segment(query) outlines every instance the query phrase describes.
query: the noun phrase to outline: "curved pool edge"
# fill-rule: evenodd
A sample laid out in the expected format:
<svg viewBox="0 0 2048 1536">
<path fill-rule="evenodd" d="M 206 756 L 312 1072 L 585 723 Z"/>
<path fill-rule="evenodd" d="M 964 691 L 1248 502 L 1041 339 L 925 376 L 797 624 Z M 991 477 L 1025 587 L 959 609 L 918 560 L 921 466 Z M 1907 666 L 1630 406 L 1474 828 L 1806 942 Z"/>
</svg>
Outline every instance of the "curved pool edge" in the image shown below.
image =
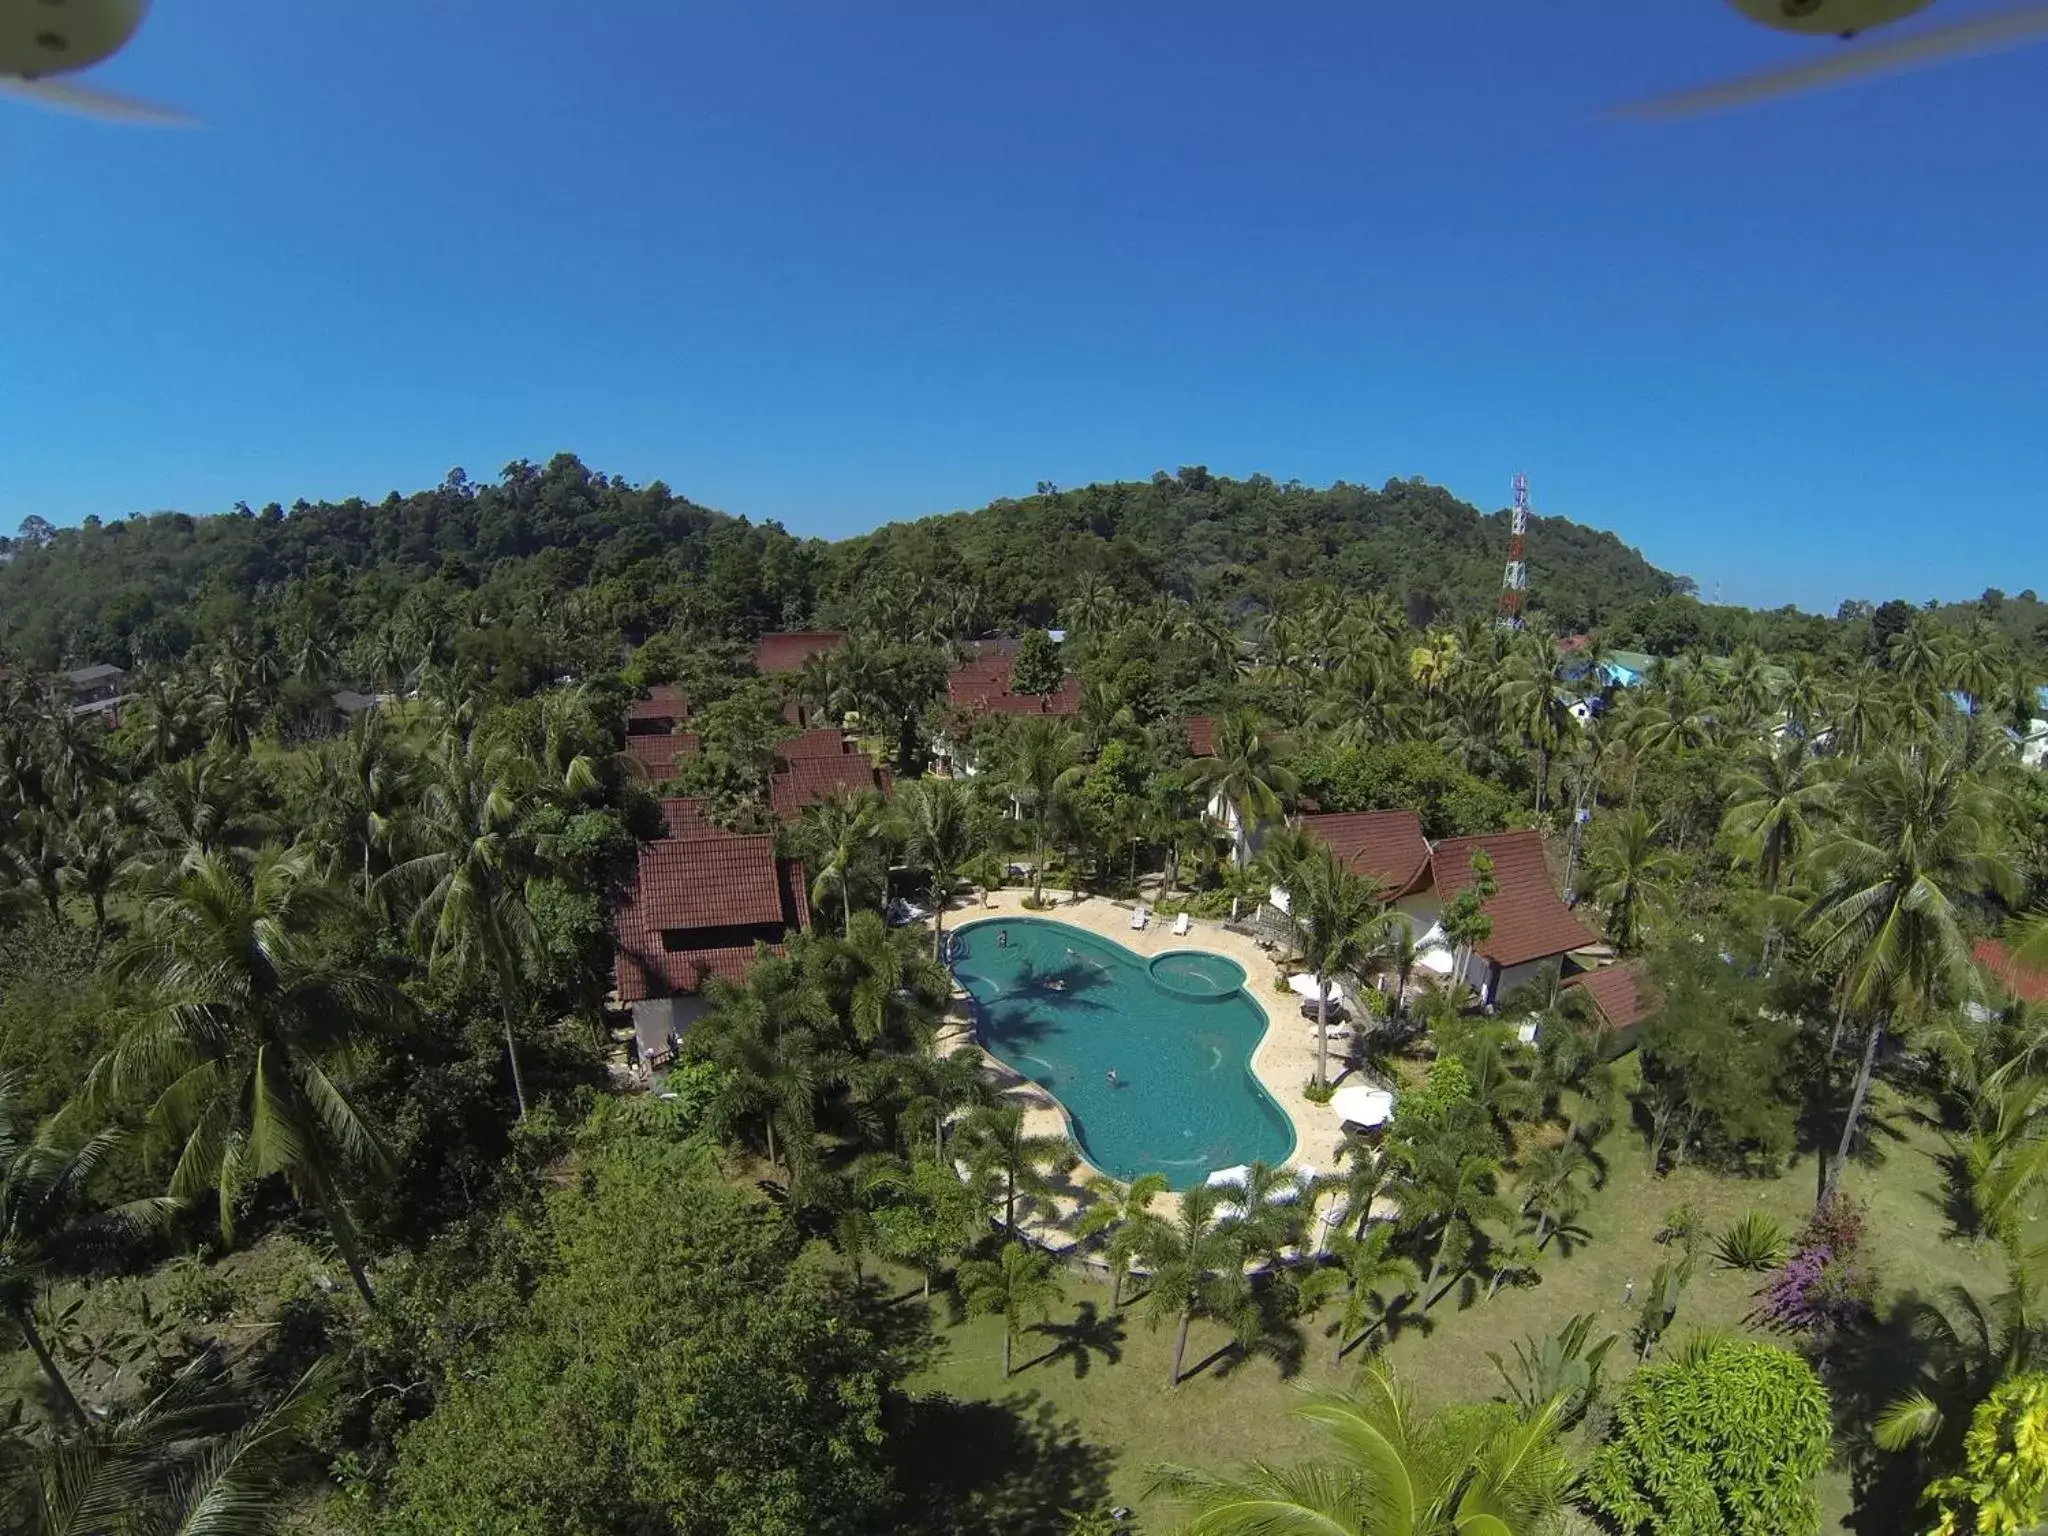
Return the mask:
<svg viewBox="0 0 2048 1536">
<path fill-rule="evenodd" d="M 1286 1129 L 1288 1146 L 1271 1166 L 1293 1163 L 1303 1144 L 1302 1125 L 1275 1086 L 1272 1072 L 1262 1069 L 1260 1059 L 1277 1041 L 1275 1014 L 1251 987 L 1251 972 L 1244 962 L 1225 952 L 1186 943 L 1194 934 L 1175 936 L 1174 948 L 1150 953 L 1133 948 L 1115 935 L 1063 918 L 1021 908 L 1017 910 L 991 909 L 947 929 L 953 935 L 994 923 L 1029 922 L 1064 928 L 1121 950 L 1149 976 L 1152 961 L 1174 952 L 1210 955 L 1236 965 L 1246 977 L 1237 989 L 1252 1005 L 1263 1025 L 1246 1058 L 1245 1067 L 1255 1087 L 1262 1093 Z M 1089 1156 L 1071 1111 L 1059 1094 L 1009 1064 L 984 1045 L 977 1030 L 970 1030 L 967 1040 L 988 1064 L 1037 1094 L 1058 1113 L 1063 1132 L 1085 1171 L 1127 1188 L 1131 1180 L 1098 1165 Z M 952 974 L 950 962 L 947 969 L 954 985 L 977 1010 L 983 1005 Z M 1224 993 L 1211 1000 L 1174 994 L 1181 1001 L 1221 1000 L 1233 994 Z M 1165 1197 L 1176 1201 L 1186 1190 L 1170 1189 Z"/>
</svg>

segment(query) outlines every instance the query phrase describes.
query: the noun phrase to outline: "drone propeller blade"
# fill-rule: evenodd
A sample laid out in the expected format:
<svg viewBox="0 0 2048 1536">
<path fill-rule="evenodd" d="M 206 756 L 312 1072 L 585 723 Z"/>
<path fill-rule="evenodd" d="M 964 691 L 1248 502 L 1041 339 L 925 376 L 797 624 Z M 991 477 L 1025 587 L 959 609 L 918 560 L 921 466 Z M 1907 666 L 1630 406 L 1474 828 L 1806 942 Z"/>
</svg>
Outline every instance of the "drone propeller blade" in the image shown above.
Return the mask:
<svg viewBox="0 0 2048 1536">
<path fill-rule="evenodd" d="M 0 76 L 0 93 L 39 104 L 108 121 L 166 126 L 193 126 L 196 120 L 181 112 L 69 80 L 49 78 L 32 80 Z"/>
<path fill-rule="evenodd" d="M 1741 107 L 1786 94 L 1822 88 L 1966 54 L 2014 46 L 2048 34 L 2048 4 L 2038 4 L 1929 29 L 1895 39 L 1839 51 L 1822 58 L 1742 76 L 1701 87 L 1631 103 L 1616 109 L 1618 115 L 1643 119 L 1672 119 Z"/>
</svg>

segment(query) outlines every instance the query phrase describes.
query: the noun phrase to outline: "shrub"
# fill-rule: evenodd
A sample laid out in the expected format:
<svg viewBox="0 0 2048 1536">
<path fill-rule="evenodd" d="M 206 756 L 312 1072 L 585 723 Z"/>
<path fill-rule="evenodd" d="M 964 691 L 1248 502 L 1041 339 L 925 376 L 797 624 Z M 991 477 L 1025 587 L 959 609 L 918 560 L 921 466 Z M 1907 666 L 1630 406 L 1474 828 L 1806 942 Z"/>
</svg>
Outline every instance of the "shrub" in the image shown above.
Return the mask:
<svg viewBox="0 0 2048 1536">
<path fill-rule="evenodd" d="M 1311 1079 L 1303 1085 L 1303 1094 L 1310 1102 L 1320 1105 L 1329 1104 L 1337 1088 L 1334 1084 L 1320 1084 Z"/>
<path fill-rule="evenodd" d="M 1716 1259 L 1727 1268 L 1751 1271 L 1760 1271 L 1775 1268 L 1784 1262 L 1787 1246 L 1787 1239 L 1779 1223 L 1765 1212 L 1745 1213 L 1720 1236 L 1715 1251 Z"/>
</svg>

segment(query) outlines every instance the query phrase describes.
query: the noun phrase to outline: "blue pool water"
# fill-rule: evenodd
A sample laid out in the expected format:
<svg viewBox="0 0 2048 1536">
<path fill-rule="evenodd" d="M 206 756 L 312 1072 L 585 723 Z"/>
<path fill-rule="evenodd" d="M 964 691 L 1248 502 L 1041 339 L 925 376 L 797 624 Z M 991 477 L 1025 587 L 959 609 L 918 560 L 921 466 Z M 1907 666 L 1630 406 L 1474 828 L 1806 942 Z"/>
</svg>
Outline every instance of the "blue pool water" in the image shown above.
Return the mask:
<svg viewBox="0 0 2048 1536">
<path fill-rule="evenodd" d="M 1293 1151 L 1292 1124 L 1251 1073 L 1250 1057 L 1265 1029 L 1265 1015 L 1242 989 L 1243 969 L 1225 957 L 1189 951 L 1147 958 L 1081 929 L 1041 919 L 986 919 L 958 929 L 953 973 L 976 1003 L 979 1041 L 994 1057 L 1054 1095 L 1063 1104 L 1080 1149 L 1095 1167 L 1124 1180 L 1159 1171 L 1179 1190 L 1198 1185 L 1213 1170 L 1259 1159 L 1277 1165 Z"/>
</svg>

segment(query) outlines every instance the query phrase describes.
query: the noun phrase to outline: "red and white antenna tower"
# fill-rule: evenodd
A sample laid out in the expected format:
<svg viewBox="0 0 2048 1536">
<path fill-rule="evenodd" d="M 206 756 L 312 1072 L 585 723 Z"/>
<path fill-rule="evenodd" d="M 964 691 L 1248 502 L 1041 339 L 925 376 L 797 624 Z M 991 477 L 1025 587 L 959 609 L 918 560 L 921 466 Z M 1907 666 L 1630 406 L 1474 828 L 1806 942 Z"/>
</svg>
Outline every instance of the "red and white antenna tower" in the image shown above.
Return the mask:
<svg viewBox="0 0 2048 1536">
<path fill-rule="evenodd" d="M 1518 471 L 1513 478 L 1513 500 L 1510 538 L 1496 625 L 1506 629 L 1522 628 L 1521 608 L 1527 581 L 1524 547 L 1529 515 L 1526 475 Z"/>
</svg>

